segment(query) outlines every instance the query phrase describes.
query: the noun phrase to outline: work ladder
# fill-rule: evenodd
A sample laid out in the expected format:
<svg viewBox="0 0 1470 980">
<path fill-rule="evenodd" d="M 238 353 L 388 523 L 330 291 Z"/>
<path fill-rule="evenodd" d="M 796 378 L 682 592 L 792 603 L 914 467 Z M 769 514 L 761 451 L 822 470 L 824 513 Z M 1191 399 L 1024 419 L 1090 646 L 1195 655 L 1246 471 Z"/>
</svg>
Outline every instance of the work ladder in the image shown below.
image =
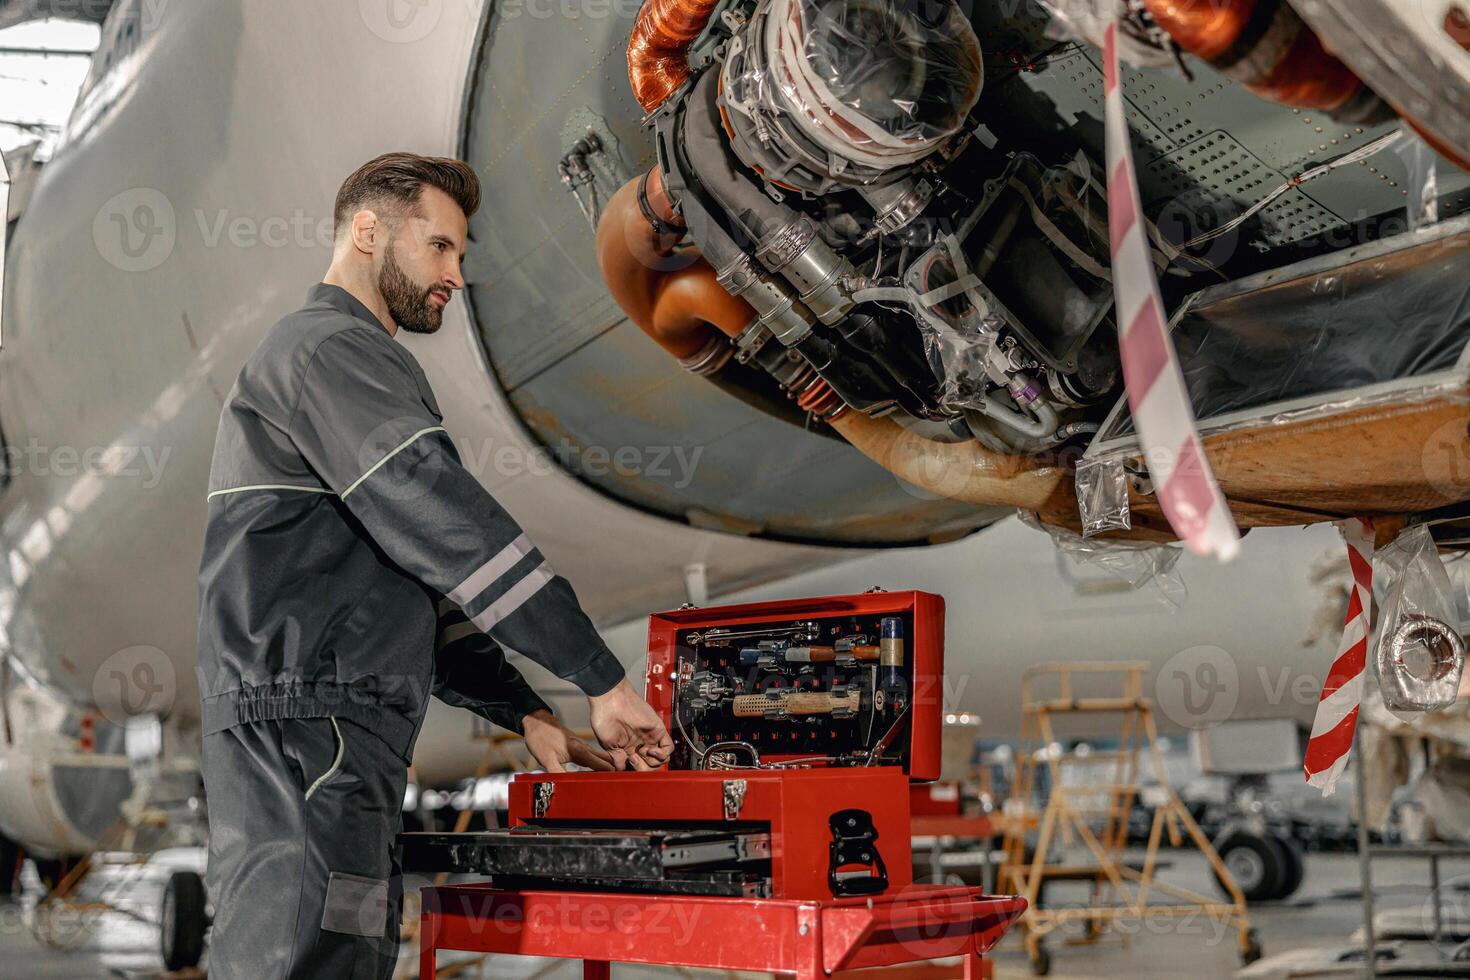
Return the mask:
<svg viewBox="0 0 1470 980">
<path fill-rule="evenodd" d="M 1065 925 L 1080 924 L 1084 933 L 1067 941 L 1094 944 L 1119 920 L 1204 917 L 1237 931 L 1242 962 L 1251 963 L 1262 955 L 1256 932 L 1249 926 L 1245 898 L 1209 841 L 1167 781 L 1150 700 L 1143 696 L 1144 661 L 1042 664 L 1025 671 L 1022 681 L 1022 732 L 1011 796 L 1006 805 L 1004 857 L 997 891 L 1024 896 L 1031 907 L 1019 924 L 1033 972 L 1043 976 L 1051 968 L 1044 938 Z M 1182 847 L 1186 837 L 1207 859 L 1230 900 L 1214 899 L 1156 878 L 1165 831 L 1171 847 Z M 1084 720 L 1089 716 L 1105 723 L 1116 717 L 1122 727 L 1115 752 L 1064 747 L 1057 734 L 1058 719 Z M 1126 861 L 1130 815 L 1140 801 L 1152 807 L 1152 819 L 1142 860 Z M 1047 882 L 1090 882 L 1092 899 L 1084 905 L 1048 906 L 1043 892 Z M 1146 751 L 1156 784 L 1145 786 L 1140 783 L 1141 757 Z M 1075 862 L 1053 861 L 1054 853 L 1080 847 L 1086 856 Z M 1108 696 L 1078 696 L 1073 687 L 1078 676 L 1083 687 L 1109 690 Z"/>
</svg>

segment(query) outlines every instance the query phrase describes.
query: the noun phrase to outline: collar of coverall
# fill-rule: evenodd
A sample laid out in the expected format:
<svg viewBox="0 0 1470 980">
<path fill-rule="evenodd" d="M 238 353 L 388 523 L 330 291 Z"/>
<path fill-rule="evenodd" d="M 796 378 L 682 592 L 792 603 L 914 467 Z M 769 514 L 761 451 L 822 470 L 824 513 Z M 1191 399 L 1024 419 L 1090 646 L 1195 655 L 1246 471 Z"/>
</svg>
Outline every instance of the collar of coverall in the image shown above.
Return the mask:
<svg viewBox="0 0 1470 980">
<path fill-rule="evenodd" d="M 368 307 L 340 286 L 320 282 L 308 290 L 307 297 L 308 303 L 321 303 L 378 327 L 387 332 L 387 328 Z"/>
</svg>

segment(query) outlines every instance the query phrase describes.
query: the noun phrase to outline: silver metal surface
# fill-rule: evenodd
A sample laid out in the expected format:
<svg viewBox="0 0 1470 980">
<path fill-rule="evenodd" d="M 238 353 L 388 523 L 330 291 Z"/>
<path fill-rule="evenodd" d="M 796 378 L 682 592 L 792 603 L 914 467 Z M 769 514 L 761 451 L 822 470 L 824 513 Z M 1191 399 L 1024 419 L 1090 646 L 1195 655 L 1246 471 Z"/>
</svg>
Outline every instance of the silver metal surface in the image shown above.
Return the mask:
<svg viewBox="0 0 1470 980">
<path fill-rule="evenodd" d="M 723 816 L 725 820 L 730 821 L 737 819 L 743 806 L 748 785 L 746 779 L 731 779 L 722 781 Z"/>
<path fill-rule="evenodd" d="M 545 818 L 549 809 L 555 790 L 554 782 L 538 782 L 535 786 L 533 792 L 533 814 L 535 818 L 540 819 Z"/>
</svg>

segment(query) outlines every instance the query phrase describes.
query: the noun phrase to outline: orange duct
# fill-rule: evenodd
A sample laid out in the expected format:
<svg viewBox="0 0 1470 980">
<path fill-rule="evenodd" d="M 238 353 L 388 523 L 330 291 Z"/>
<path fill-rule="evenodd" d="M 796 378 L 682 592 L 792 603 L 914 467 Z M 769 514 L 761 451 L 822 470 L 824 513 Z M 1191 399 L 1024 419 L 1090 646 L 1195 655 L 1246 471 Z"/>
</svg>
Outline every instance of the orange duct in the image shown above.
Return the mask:
<svg viewBox="0 0 1470 980">
<path fill-rule="evenodd" d="M 1317 35 L 1281 0 L 1145 0 L 1145 7 L 1158 25 L 1168 32 L 1184 50 L 1208 62 L 1264 98 L 1287 105 L 1331 111 L 1341 108 L 1363 93 L 1364 84 L 1352 70 L 1323 47 Z"/>
<path fill-rule="evenodd" d="M 687 364 L 728 346 L 721 335 L 736 338 L 756 315 L 747 302 L 731 295 L 718 284 L 711 264 L 693 252 L 675 255 L 673 249 L 683 232 L 656 230 L 638 203 L 638 185 L 646 178 L 646 198 L 650 211 L 669 227 L 683 224 L 665 193 L 657 166 L 646 175 L 629 181 L 610 198 L 597 225 L 596 254 L 602 276 L 615 302 L 646 333 L 669 353 Z"/>
<path fill-rule="evenodd" d="M 664 102 L 688 77 L 687 49 L 707 23 L 718 0 L 646 0 L 638 14 L 630 36 L 627 52 L 629 79 L 636 99 L 646 112 L 651 112 Z"/>
</svg>

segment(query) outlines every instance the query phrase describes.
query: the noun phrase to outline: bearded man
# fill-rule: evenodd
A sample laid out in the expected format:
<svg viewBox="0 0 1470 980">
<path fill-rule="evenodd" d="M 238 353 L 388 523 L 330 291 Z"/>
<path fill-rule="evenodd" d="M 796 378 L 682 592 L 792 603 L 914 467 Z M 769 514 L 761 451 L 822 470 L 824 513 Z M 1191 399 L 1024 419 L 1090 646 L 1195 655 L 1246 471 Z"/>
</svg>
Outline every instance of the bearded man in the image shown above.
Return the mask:
<svg viewBox="0 0 1470 980">
<path fill-rule="evenodd" d="M 207 881 L 215 910 L 209 972 L 215 978 L 387 978 L 395 966 L 400 888 L 394 854 L 409 763 L 431 694 L 522 733 L 541 767 L 652 768 L 666 763 L 672 748 L 668 734 L 585 615 L 568 581 L 557 575 L 522 529 L 461 463 L 425 374 L 396 332 L 434 333 L 462 278 L 468 219 L 479 206 L 479 180 L 463 161 L 396 152 L 375 158 L 348 177 L 337 194 L 332 265 L 302 307 L 273 325 L 242 369 L 222 411 L 207 492 L 208 519 L 199 579 L 199 664 L 203 733 L 202 765 L 211 827 Z M 504 657 L 501 644 L 532 658 L 585 693 L 601 750 L 572 737 Z"/>
</svg>

